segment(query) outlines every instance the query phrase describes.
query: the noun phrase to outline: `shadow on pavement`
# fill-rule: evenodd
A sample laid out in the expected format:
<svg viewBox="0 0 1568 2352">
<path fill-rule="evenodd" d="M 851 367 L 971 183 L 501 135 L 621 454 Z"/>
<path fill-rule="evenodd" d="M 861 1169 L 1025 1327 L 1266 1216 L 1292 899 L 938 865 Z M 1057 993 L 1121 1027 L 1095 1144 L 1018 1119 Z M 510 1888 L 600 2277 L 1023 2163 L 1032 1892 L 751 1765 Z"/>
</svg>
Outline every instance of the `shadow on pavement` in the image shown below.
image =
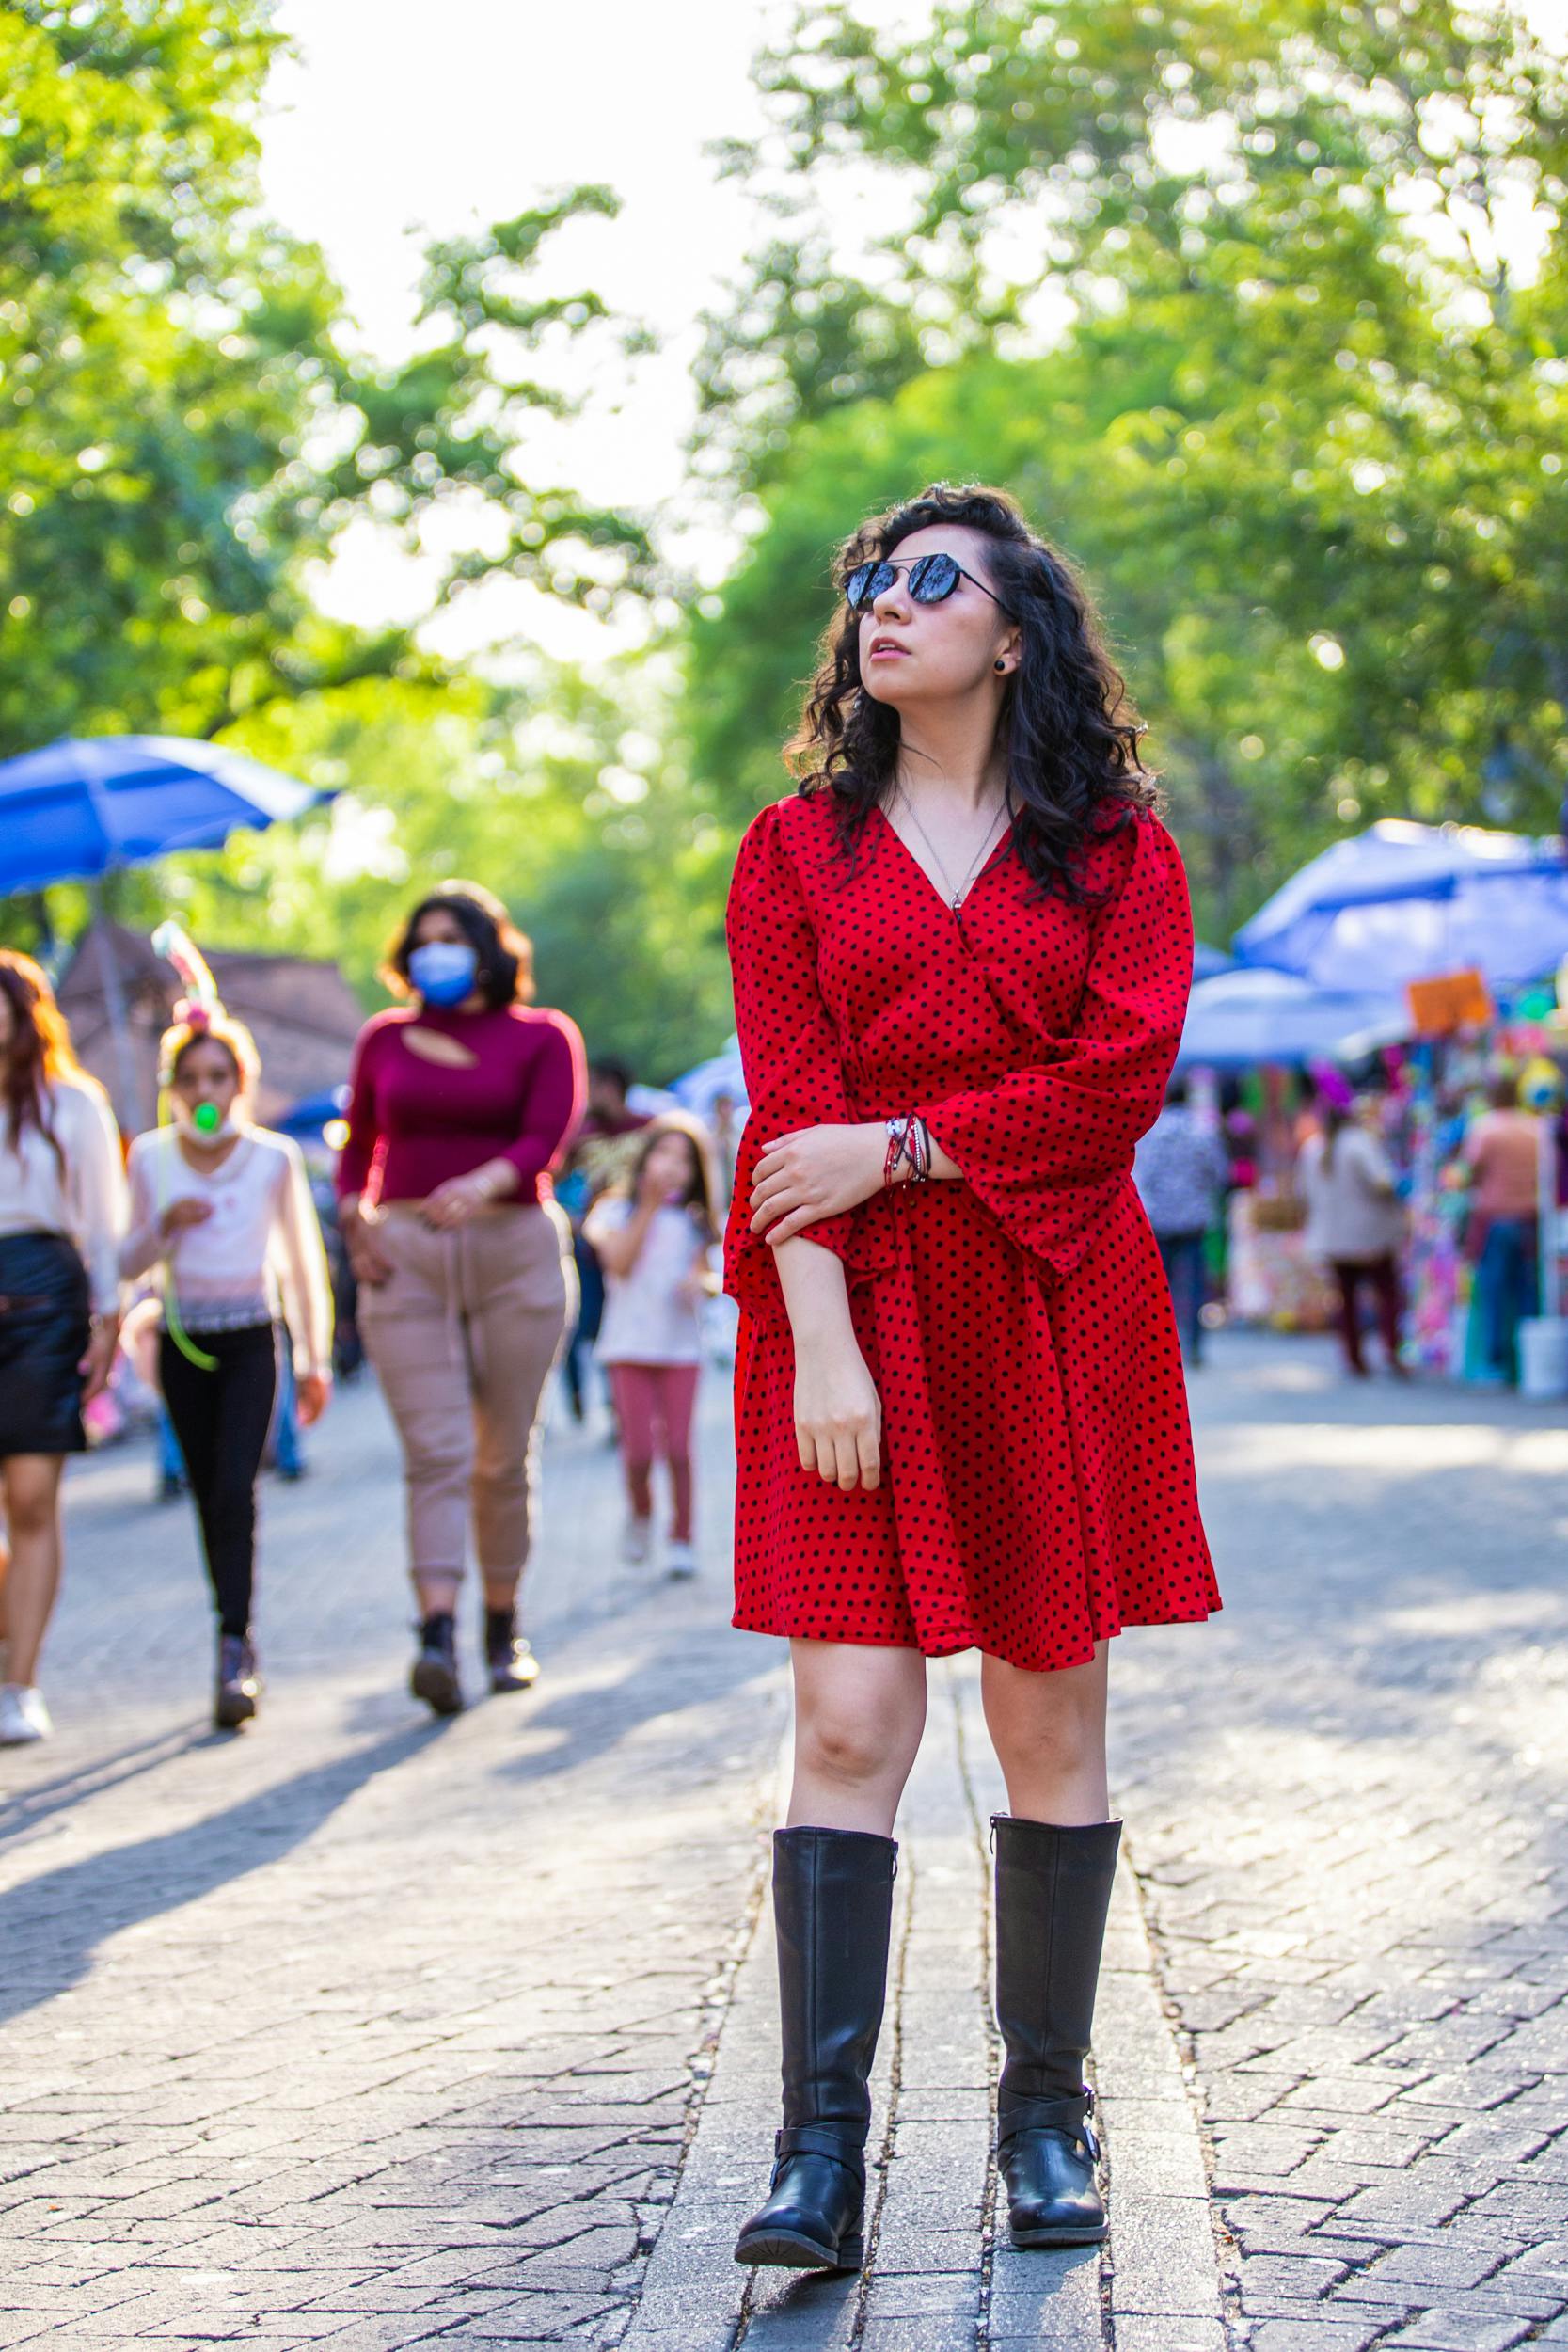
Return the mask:
<svg viewBox="0 0 1568 2352">
<path fill-rule="evenodd" d="M 717 1633 L 699 1627 L 652 1651 L 628 1651 L 614 1680 L 567 1693 L 546 1696 L 529 1709 L 526 1729 L 555 1735 L 547 1751 L 525 1754 L 501 1768 L 507 1776 L 532 1782 L 576 1769 L 613 1748 L 635 1730 L 658 1718 L 678 1716 L 686 1703 L 705 1704 L 730 1694 L 742 1685 L 777 1673 L 782 1646 L 762 1638 L 739 1635 L 726 1627 Z"/>
<path fill-rule="evenodd" d="M 334 1811 L 378 1773 L 396 1765 L 438 1737 L 443 1726 L 432 1722 L 413 1724 L 183 1828 L 131 1845 L 117 1846 L 15 1885 L 6 1895 L 6 1967 L 0 1981 L 0 2025 L 69 1989 L 86 1974 L 98 1945 L 135 1924 L 188 1903 L 273 1861 L 306 1841 Z M 186 1745 L 198 1745 L 204 1734 L 193 1734 Z"/>
<path fill-rule="evenodd" d="M 57 1812 L 74 1807 L 86 1800 L 120 1786 L 209 1742 L 213 1736 L 204 1725 L 193 1724 L 181 1730 L 157 1734 L 9 1793 L 4 1816 L 0 1816 L 0 1845 L 16 1838 Z"/>
</svg>

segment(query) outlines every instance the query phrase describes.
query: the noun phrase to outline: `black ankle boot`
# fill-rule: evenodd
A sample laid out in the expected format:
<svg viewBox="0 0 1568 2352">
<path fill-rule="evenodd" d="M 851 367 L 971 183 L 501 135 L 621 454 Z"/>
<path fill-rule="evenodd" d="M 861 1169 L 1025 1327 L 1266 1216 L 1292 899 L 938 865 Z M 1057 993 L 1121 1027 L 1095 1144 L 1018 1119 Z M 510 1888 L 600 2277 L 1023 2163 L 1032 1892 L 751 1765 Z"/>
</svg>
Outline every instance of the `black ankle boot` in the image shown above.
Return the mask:
<svg viewBox="0 0 1568 2352">
<path fill-rule="evenodd" d="M 1084 2080 L 1105 1925 L 1120 1836 L 1119 1821 L 1065 1828 L 1002 1815 L 992 1820 L 995 1851 L 997 2018 L 1006 2048 L 998 2102 L 998 2163 L 1008 2196 L 1010 2238 L 1016 2248 L 1059 2247 L 1096 2242 L 1106 2234 L 1106 2215 L 1096 2181 L 1097 2139 L 1088 2122 L 1093 2098 Z"/>
<path fill-rule="evenodd" d="M 220 1631 L 218 1636 L 214 1714 L 214 1728 L 236 1729 L 256 1716 L 262 1685 L 253 1643 L 249 1632 L 238 1637 Z"/>
<path fill-rule="evenodd" d="M 437 1716 L 450 1716 L 461 1711 L 464 1704 L 457 1666 L 454 1614 L 451 1612 L 434 1612 L 423 1618 L 419 1629 L 420 1645 L 410 1675 L 411 1694 L 424 1701 Z"/>
<path fill-rule="evenodd" d="M 486 1663 L 491 1692 L 503 1693 L 527 1690 L 539 1678 L 539 1664 L 527 1639 L 517 1631 L 515 1608 L 497 1609 L 485 1607 L 483 1634 Z"/>
<path fill-rule="evenodd" d="M 861 2266 L 865 2142 L 870 2114 L 868 2081 L 883 2011 L 896 1851 L 895 1840 L 869 1834 L 804 1827 L 775 1832 L 773 1883 L 783 2028 L 784 2128 L 779 2132 L 769 2198 L 740 2232 L 735 2258 L 744 2264 L 848 2270 Z"/>
</svg>

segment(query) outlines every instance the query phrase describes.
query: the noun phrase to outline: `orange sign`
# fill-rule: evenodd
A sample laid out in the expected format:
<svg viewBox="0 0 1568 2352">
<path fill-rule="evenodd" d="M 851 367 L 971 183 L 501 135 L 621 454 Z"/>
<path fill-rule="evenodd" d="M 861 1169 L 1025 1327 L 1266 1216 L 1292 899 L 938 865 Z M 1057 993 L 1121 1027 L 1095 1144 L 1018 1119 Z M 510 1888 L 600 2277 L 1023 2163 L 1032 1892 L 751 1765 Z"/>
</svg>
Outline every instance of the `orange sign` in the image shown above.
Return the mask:
<svg viewBox="0 0 1568 2352">
<path fill-rule="evenodd" d="M 1406 984 L 1406 996 L 1413 1022 L 1420 1036 L 1447 1035 L 1461 1026 L 1486 1025 L 1493 1017 L 1494 1006 L 1484 979 L 1478 970 L 1468 969 Z"/>
</svg>

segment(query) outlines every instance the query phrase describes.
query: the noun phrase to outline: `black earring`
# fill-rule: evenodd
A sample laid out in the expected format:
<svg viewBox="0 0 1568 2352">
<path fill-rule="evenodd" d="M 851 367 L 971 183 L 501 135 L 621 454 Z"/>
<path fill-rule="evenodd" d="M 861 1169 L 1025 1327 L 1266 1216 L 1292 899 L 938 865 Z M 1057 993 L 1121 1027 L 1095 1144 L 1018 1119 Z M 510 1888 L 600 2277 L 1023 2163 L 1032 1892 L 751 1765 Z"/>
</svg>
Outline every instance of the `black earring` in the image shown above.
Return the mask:
<svg viewBox="0 0 1568 2352">
<path fill-rule="evenodd" d="M 1006 666 L 1005 660 L 999 657 L 994 663 L 994 669 L 999 673 L 1005 673 Z"/>
</svg>

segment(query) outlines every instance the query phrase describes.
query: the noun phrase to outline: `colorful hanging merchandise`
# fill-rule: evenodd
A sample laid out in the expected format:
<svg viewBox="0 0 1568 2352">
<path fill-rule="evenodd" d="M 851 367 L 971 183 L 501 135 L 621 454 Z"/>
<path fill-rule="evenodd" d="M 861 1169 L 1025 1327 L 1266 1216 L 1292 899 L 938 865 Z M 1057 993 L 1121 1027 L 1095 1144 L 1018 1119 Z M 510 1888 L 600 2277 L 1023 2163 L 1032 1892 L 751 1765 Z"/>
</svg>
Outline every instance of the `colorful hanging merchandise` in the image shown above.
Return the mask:
<svg viewBox="0 0 1568 2352">
<path fill-rule="evenodd" d="M 1465 1209 L 1464 1194 L 1446 1187 L 1443 1176 L 1457 1155 L 1465 1127 L 1464 1112 L 1446 1109 L 1440 1097 L 1437 1046 L 1423 1041 L 1411 1049 L 1407 1066 L 1410 1082 L 1407 1134 L 1408 1168 L 1407 1352 L 1416 1366 L 1446 1374 L 1462 1360 L 1471 1278 L 1461 1248 Z"/>
</svg>

